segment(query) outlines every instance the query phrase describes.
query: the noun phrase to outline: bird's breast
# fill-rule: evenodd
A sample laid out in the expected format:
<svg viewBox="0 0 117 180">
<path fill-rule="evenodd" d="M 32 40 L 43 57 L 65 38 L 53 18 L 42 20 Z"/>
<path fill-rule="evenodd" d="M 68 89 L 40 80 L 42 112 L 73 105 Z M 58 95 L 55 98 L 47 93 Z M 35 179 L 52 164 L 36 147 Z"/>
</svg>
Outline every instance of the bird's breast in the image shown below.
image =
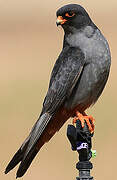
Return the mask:
<svg viewBox="0 0 117 180">
<path fill-rule="evenodd" d="M 84 33 L 80 33 L 73 35 L 69 41 L 71 45 L 78 46 L 82 50 L 85 55 L 85 62 L 86 62 L 79 80 L 78 81 L 75 86 L 71 95 L 67 100 L 65 104 L 65 107 L 69 109 L 69 108 L 72 109 L 76 107 L 82 108 L 86 109 L 88 107 L 92 104 L 96 102 L 102 91 L 107 81 L 110 68 L 110 58 L 111 60 L 109 47 L 107 42 L 99 30 L 96 30 L 95 34 L 91 37 L 87 37 Z"/>
</svg>

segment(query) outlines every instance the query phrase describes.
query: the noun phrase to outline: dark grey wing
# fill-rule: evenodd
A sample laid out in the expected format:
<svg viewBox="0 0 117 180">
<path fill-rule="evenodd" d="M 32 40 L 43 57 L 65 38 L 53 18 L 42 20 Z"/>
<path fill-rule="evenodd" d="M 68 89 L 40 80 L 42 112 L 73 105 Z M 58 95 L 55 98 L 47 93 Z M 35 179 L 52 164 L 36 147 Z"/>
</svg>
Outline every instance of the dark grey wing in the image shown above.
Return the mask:
<svg viewBox="0 0 117 180">
<path fill-rule="evenodd" d="M 76 48 L 69 48 L 62 52 L 60 61 L 62 61 L 57 65 L 60 67 L 58 67 L 56 75 L 53 77 L 52 75 L 53 81 L 50 80 L 51 84 L 49 87 L 47 94 L 44 101 L 43 106 L 42 112 L 39 119 L 36 123 L 31 133 L 31 136 L 28 148 L 27 149 L 27 154 L 35 143 L 36 143 L 43 132 L 47 125 L 51 119 L 53 115 L 56 111 L 70 94 L 76 83 L 82 71 L 85 61 L 84 55 L 80 49 Z"/>
<path fill-rule="evenodd" d="M 33 127 L 31 132 L 29 136 L 30 136 L 25 152 L 23 153 L 23 157 L 20 158 L 21 163 L 17 172 L 17 177 L 21 177 L 26 171 L 30 165 L 32 161 L 36 155 L 38 151 L 38 150 L 36 146 L 37 142 L 39 143 L 39 139 L 48 124 L 51 120 L 53 116 L 62 104 L 63 103 L 64 103 L 67 97 L 68 99 L 70 95 L 80 76 L 83 69 L 83 67 L 85 63 L 85 59 L 84 55 L 80 49 L 72 47 L 68 48 L 64 48 L 55 65 L 52 73 L 49 88 L 47 94 L 44 101 L 43 106 L 42 112 L 39 118 Z M 11 169 L 8 164 L 7 172 Z M 12 168 L 14 167 L 13 165 Z"/>
<path fill-rule="evenodd" d="M 42 112 L 38 120 L 34 126 L 32 130 L 31 135 L 30 141 L 27 149 L 26 156 L 33 146 L 38 140 L 41 135 L 49 122 L 56 111 L 70 94 L 76 83 L 82 71 L 85 62 L 85 58 L 84 55 L 80 49 L 72 47 L 68 48 L 67 48 L 61 53 L 57 69 L 56 68 L 55 69 L 55 71 L 52 76 L 53 80 L 51 81 L 50 79 L 51 84 L 49 87 L 47 94 L 44 101 L 43 106 Z M 56 63 L 55 65 L 54 67 L 56 67 Z M 56 71 L 56 69 L 57 70 L 57 74 Z"/>
</svg>

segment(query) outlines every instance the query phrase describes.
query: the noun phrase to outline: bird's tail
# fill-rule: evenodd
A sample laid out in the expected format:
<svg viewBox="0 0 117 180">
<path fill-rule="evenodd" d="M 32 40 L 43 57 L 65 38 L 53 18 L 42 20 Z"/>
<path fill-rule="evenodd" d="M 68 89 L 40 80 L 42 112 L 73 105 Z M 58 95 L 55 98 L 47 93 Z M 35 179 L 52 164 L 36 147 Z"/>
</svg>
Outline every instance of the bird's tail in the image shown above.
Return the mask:
<svg viewBox="0 0 117 180">
<path fill-rule="evenodd" d="M 6 168 L 5 173 L 6 174 L 10 171 L 21 161 L 20 165 L 17 172 L 16 178 L 19 177 L 23 176 L 29 167 L 32 161 L 38 152 L 45 142 L 40 140 L 38 135 L 41 129 L 41 132 L 40 137 L 43 131 L 42 132 L 42 128 L 44 130 L 52 116 L 44 114 L 46 115 L 42 115 L 38 121 L 36 123 L 32 129 L 32 130 L 28 137 L 24 142 L 17 152 L 15 154 L 11 160 Z"/>
</svg>

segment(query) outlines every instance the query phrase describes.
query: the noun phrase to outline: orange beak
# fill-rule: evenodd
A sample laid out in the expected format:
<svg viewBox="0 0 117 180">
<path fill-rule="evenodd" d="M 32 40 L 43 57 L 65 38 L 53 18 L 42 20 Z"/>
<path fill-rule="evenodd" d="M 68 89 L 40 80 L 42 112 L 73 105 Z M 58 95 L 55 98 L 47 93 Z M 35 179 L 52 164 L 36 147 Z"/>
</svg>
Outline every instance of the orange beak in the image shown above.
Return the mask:
<svg viewBox="0 0 117 180">
<path fill-rule="evenodd" d="M 65 18 L 64 20 L 62 16 L 58 16 L 57 19 L 56 24 L 58 25 L 56 26 L 64 24 L 67 20 Z"/>
</svg>

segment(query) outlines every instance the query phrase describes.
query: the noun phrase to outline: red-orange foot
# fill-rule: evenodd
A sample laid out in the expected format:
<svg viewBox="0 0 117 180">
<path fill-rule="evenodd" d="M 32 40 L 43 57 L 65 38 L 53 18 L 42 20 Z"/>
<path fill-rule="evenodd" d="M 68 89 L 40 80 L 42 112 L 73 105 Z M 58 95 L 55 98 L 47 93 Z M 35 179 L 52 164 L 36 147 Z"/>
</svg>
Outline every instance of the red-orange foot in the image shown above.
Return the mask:
<svg viewBox="0 0 117 180">
<path fill-rule="evenodd" d="M 76 115 L 74 119 L 73 120 L 73 124 L 76 123 L 77 120 L 80 120 L 81 122 L 82 129 L 84 126 L 85 121 L 86 122 L 90 132 L 93 133 L 94 131 L 94 121 L 95 121 L 93 117 L 91 116 L 85 115 L 87 114 L 84 115 L 80 113 L 77 111 L 76 110 Z"/>
</svg>

